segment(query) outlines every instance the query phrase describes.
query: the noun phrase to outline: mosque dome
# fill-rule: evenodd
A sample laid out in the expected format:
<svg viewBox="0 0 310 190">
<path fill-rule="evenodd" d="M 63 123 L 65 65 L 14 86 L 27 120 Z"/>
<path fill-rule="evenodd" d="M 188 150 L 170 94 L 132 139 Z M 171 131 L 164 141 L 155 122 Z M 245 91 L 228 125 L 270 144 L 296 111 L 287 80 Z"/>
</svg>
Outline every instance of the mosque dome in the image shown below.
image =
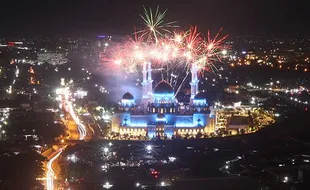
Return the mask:
<svg viewBox="0 0 310 190">
<path fill-rule="evenodd" d="M 134 97 L 131 93 L 127 92 L 123 95 L 122 100 L 134 100 Z"/>
<path fill-rule="evenodd" d="M 159 82 L 156 86 L 154 90 L 154 93 L 157 94 L 174 94 L 174 90 L 172 86 L 167 82 L 163 80 L 164 81 Z"/>
</svg>

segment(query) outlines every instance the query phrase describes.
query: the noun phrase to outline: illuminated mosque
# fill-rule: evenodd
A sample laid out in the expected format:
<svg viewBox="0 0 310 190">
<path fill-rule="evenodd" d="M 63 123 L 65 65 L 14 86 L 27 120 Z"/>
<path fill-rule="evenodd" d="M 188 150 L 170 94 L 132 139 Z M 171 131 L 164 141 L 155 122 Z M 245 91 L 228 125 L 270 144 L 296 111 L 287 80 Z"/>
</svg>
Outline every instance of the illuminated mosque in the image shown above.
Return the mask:
<svg viewBox="0 0 310 190">
<path fill-rule="evenodd" d="M 153 83 L 151 69 L 151 63 L 147 63 L 143 65 L 142 101 L 139 103 L 135 102 L 135 98 L 130 92 L 126 92 L 123 96 L 119 106 L 119 111 L 116 112 L 112 120 L 112 131 L 115 132 L 120 133 L 120 135 L 147 136 L 150 138 L 156 137 L 165 138 L 170 138 L 177 135 L 183 136 L 184 135 L 193 136 L 201 132 L 202 134 L 214 132 L 215 118 L 212 109 L 208 104 L 202 93 L 198 93 L 198 85 L 199 81 L 197 75 L 197 69 L 194 65 L 191 70 L 191 94 L 189 106 L 185 106 L 176 99 L 173 87 L 167 81 L 162 81 L 157 84 L 153 91 Z"/>
</svg>

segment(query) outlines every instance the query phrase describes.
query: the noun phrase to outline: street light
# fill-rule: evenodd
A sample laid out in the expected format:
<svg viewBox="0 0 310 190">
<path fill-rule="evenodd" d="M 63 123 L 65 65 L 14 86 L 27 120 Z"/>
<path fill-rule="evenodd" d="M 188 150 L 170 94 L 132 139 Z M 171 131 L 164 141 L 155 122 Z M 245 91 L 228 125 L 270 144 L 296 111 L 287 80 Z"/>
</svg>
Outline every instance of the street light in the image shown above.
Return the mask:
<svg viewBox="0 0 310 190">
<path fill-rule="evenodd" d="M 140 183 L 138 181 L 136 184 L 136 187 L 140 187 Z"/>
<path fill-rule="evenodd" d="M 67 160 L 72 161 L 74 163 L 78 161 L 78 159 L 73 153 L 70 157 L 70 154 L 67 158 Z"/>
<path fill-rule="evenodd" d="M 285 176 L 283 180 L 284 183 L 287 183 L 289 181 L 289 177 L 287 176 Z"/>
<path fill-rule="evenodd" d="M 108 182 L 106 182 L 103 186 L 103 188 L 108 189 L 109 189 L 114 186 Z"/>
<path fill-rule="evenodd" d="M 101 166 L 102 170 L 105 170 L 103 171 L 107 170 L 108 166 L 106 164 Z"/>
<path fill-rule="evenodd" d="M 166 185 L 164 181 L 163 181 L 159 184 L 163 187 Z"/>
<path fill-rule="evenodd" d="M 146 148 L 147 151 L 151 151 L 153 149 L 152 145 L 147 145 Z"/>
<path fill-rule="evenodd" d="M 108 147 L 104 147 L 103 151 L 105 152 L 103 153 L 108 153 L 109 152 L 109 148 Z"/>
<path fill-rule="evenodd" d="M 176 157 L 168 157 L 169 162 L 174 162 L 176 159 Z"/>
</svg>

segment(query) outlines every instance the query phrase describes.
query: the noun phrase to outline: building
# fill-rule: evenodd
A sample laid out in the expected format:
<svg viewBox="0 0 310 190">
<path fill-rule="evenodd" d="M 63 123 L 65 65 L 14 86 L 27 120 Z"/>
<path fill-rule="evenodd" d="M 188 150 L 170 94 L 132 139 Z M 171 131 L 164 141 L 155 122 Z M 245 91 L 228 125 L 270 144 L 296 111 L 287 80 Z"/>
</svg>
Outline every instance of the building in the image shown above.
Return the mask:
<svg viewBox="0 0 310 190">
<path fill-rule="evenodd" d="M 238 134 L 242 134 L 248 132 L 249 128 L 249 117 L 247 116 L 233 116 L 229 118 L 228 123 L 227 129 L 228 129 L 229 134 L 234 135 Z"/>
<path fill-rule="evenodd" d="M 173 87 L 167 81 L 162 81 L 157 84 L 153 91 L 153 82 L 151 74 L 151 63 L 146 63 L 143 68 L 143 79 L 142 86 L 143 90 L 142 95 L 142 101 L 139 103 L 135 102 L 135 98 L 130 92 L 126 92 L 123 96 L 118 110 L 114 115 L 112 119 L 112 131 L 115 132 L 120 133 L 120 135 L 147 136 L 150 138 L 156 137 L 165 138 L 171 138 L 176 135 L 185 136 L 183 135 L 194 136 L 199 133 L 209 133 L 214 132 L 215 118 L 212 109 L 202 94 L 198 92 L 198 82 L 197 71 L 195 67 L 192 68 L 191 93 L 190 106 L 184 106 L 176 99 Z"/>
</svg>

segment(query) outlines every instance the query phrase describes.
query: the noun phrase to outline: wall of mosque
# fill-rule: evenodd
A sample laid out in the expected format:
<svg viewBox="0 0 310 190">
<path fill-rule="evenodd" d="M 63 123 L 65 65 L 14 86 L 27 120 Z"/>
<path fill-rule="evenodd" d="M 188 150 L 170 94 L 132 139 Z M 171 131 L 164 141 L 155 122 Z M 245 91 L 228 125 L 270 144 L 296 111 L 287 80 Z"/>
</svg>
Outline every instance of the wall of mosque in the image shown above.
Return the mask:
<svg viewBox="0 0 310 190">
<path fill-rule="evenodd" d="M 201 133 L 210 133 L 214 132 L 215 122 L 215 118 L 211 118 L 209 114 L 201 113 L 194 113 L 190 115 L 164 114 L 155 114 L 135 115 L 128 113 L 119 113 L 115 114 L 112 120 L 112 131 L 116 132 L 120 132 L 121 135 L 127 134 L 137 136 L 141 135 L 142 136 L 148 135 L 150 138 L 155 137 L 159 135 L 163 137 L 165 136 L 170 138 L 174 135 L 195 135 L 200 132 Z M 125 118 L 126 120 L 126 126 L 125 123 Z"/>
<path fill-rule="evenodd" d="M 176 127 L 202 127 L 208 125 L 209 114 L 201 113 L 196 113 L 189 115 L 166 114 L 153 114 L 137 115 L 133 115 L 128 112 L 129 113 L 116 113 L 113 120 L 114 124 L 117 123 L 121 126 L 132 127 L 147 127 L 147 125 L 156 125 L 161 124 L 172 125 Z"/>
<path fill-rule="evenodd" d="M 133 100 L 124 100 L 124 98 L 121 102 L 122 106 L 125 107 L 130 107 L 135 105 L 135 101 Z"/>
<path fill-rule="evenodd" d="M 175 101 L 175 99 L 174 94 L 153 94 L 154 98 L 154 103 L 157 104 L 161 104 L 174 103 Z"/>
<path fill-rule="evenodd" d="M 154 92 L 152 94 L 152 82 L 151 77 L 146 81 L 146 65 L 144 65 L 143 86 L 144 91 L 142 104 L 143 110 L 139 111 L 139 106 L 135 106 L 133 98 L 129 100 L 126 99 L 122 101 L 122 111 L 125 112 L 115 114 L 112 120 L 112 130 L 118 130 L 121 134 L 140 135 L 148 135 L 149 137 L 164 136 L 170 138 L 174 135 L 180 134 L 183 135 L 187 134 L 194 135 L 198 133 L 208 133 L 213 132 L 215 123 L 214 118 L 210 117 L 210 111 L 206 100 L 200 97 L 194 98 L 194 97 L 198 92 L 198 84 L 197 73 L 193 72 L 191 87 L 192 88 L 191 107 L 188 111 L 180 113 L 180 105 L 175 97 L 172 86 L 164 81 L 156 85 Z"/>
</svg>

